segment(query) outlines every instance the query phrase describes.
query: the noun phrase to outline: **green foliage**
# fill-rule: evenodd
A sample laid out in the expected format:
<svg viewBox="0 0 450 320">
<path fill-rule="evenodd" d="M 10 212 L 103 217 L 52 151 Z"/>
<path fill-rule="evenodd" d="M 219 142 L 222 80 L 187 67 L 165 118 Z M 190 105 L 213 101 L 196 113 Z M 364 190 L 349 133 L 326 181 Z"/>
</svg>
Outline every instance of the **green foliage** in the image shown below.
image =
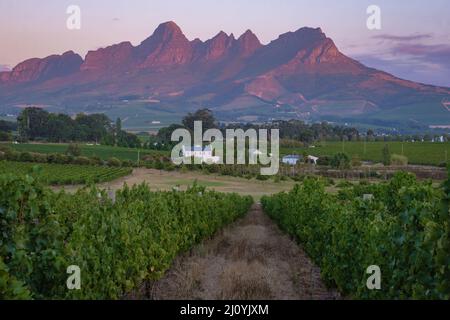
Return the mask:
<svg viewBox="0 0 450 320">
<path fill-rule="evenodd" d="M 120 167 L 122 164 L 122 162 L 118 159 L 114 157 L 112 157 L 108 159 L 107 163 L 109 166 L 116 167 Z"/>
<path fill-rule="evenodd" d="M 31 298 L 31 294 L 27 288 L 25 288 L 23 283 L 19 281 L 14 277 L 9 274 L 9 269 L 3 261 L 2 257 L 0 255 L 0 300 L 25 300 Z"/>
<path fill-rule="evenodd" d="M 194 122 L 197 121 L 201 121 L 203 130 L 205 131 L 216 127 L 216 121 L 212 112 L 208 109 L 201 109 L 199 110 L 198 110 L 194 113 L 189 113 L 183 118 L 182 122 L 185 128 L 186 128 L 192 131 L 194 130 Z"/>
<path fill-rule="evenodd" d="M 18 178 L 11 175 L 0 175 L 0 254 L 4 263 L 0 259 L 0 298 L 30 298 L 29 291 L 34 298 L 57 299 L 118 299 L 147 280 L 155 280 L 162 276 L 179 253 L 188 250 L 195 244 L 212 235 L 225 225 L 244 215 L 252 203 L 251 197 L 241 197 L 235 194 L 219 194 L 194 185 L 185 192 L 151 192 L 148 186 L 144 184 L 130 188 L 126 186 L 117 192 L 113 202 L 105 192 L 92 187 L 80 190 L 76 194 L 54 193 L 29 176 Z M 67 290 L 66 285 L 66 268 L 72 264 L 81 268 L 81 290 Z"/>
<path fill-rule="evenodd" d="M 359 155 L 363 161 L 382 162 L 382 149 L 387 144 L 391 153 L 400 154 L 406 156 L 411 164 L 434 165 L 439 165 L 447 162 L 446 160 L 450 155 L 450 142 L 441 143 L 423 142 L 406 142 L 392 141 L 384 142 L 378 141 L 372 142 L 352 141 L 345 143 L 345 152 L 351 157 L 354 155 Z M 330 157 L 342 151 L 342 142 L 330 141 L 326 141 L 319 144 L 312 150 L 308 148 L 308 152 L 312 152 L 313 155 L 319 157 L 319 161 L 325 156 Z M 285 148 L 281 147 L 280 151 L 282 155 L 295 154 L 301 154 L 305 148 Z"/>
<path fill-rule="evenodd" d="M 354 167 L 360 167 L 362 164 L 361 160 L 359 156 L 360 155 L 353 155 L 351 161 L 351 166 Z"/>
<path fill-rule="evenodd" d="M 391 155 L 388 144 L 385 144 L 385 145 L 382 150 L 382 163 L 386 166 L 390 165 L 391 163 Z"/>
<path fill-rule="evenodd" d="M 125 168 L 100 166 L 80 165 L 70 164 L 66 165 L 62 164 L 37 164 L 20 162 L 0 161 L 0 174 L 13 173 L 17 175 L 24 175 L 30 173 L 35 167 L 40 169 L 38 173 L 36 173 L 42 181 L 51 185 L 84 184 L 89 182 L 93 182 L 97 183 L 111 181 L 123 176 L 130 175 L 133 169 Z M 84 159 L 80 157 L 75 160 L 81 163 L 89 162 L 89 159 Z"/>
<path fill-rule="evenodd" d="M 67 149 L 66 154 L 70 156 L 77 157 L 81 156 L 81 149 L 79 145 L 78 144 L 70 143 Z"/>
<path fill-rule="evenodd" d="M 436 189 L 428 182 L 421 183 L 416 181 L 415 177 L 406 173 L 399 173 L 387 183 L 375 185 L 361 184 L 341 191 L 338 196 L 327 194 L 320 180 L 306 179 L 302 185 L 295 187 L 293 191 L 263 198 L 262 203 L 266 211 L 281 227 L 300 241 L 309 255 L 321 268 L 323 278 L 330 285 L 335 286 L 344 294 L 355 298 L 370 299 L 450 299 L 449 274 L 450 257 L 449 222 L 449 201 L 450 179 L 443 190 Z M 377 265 L 381 268 L 382 282 L 382 290 L 368 290 L 366 286 L 367 275 L 365 270 L 372 265 Z M 363 200 L 363 194 L 373 194 L 373 199 Z"/>
<path fill-rule="evenodd" d="M 393 165 L 400 166 L 404 166 L 408 165 L 408 158 L 404 156 L 395 154 L 392 154 L 391 156 L 390 163 Z"/>
<path fill-rule="evenodd" d="M 106 161 L 111 157 L 115 157 L 121 160 L 130 160 L 136 162 L 138 157 L 138 151 L 140 151 L 141 158 L 148 156 L 163 156 L 170 155 L 166 152 L 160 151 L 143 150 L 128 148 L 108 146 L 106 145 L 85 145 L 79 144 L 82 153 L 81 155 L 91 158 L 96 157 Z M 66 144 L 20 144 L 16 145 L 11 145 L 11 148 L 18 151 L 25 151 L 46 154 L 54 154 L 58 153 L 63 154 L 67 151 L 68 145 Z"/>
<path fill-rule="evenodd" d="M 336 153 L 338 154 L 334 155 L 330 162 L 330 163 L 332 167 L 340 170 L 349 169 L 351 164 L 351 163 L 350 159 L 348 155 L 344 153 Z"/>
<path fill-rule="evenodd" d="M 33 140 L 44 140 L 52 142 L 83 141 L 88 141 L 111 145 L 117 145 L 125 147 L 141 147 L 140 141 L 136 135 L 123 131 L 120 118 L 117 119 L 115 126 L 111 125 L 111 120 L 104 114 L 91 114 L 87 115 L 82 113 L 78 114 L 75 119 L 65 114 L 57 114 L 51 113 L 39 108 L 32 107 L 25 108 L 17 118 L 19 133 L 22 141 Z M 74 152 L 68 149 L 68 154 L 75 156 L 81 155 L 80 151 Z"/>
</svg>

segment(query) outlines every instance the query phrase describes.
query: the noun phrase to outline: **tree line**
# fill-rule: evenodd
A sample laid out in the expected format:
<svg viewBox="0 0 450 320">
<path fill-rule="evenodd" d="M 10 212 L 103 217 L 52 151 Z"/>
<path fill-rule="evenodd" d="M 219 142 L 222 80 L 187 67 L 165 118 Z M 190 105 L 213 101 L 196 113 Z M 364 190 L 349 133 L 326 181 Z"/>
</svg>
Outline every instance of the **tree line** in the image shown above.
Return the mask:
<svg viewBox="0 0 450 320">
<path fill-rule="evenodd" d="M 106 145 L 114 145 L 124 147 L 140 147 L 140 142 L 137 136 L 122 130 L 122 126 L 120 117 L 114 124 L 105 114 L 86 114 L 80 113 L 73 118 L 65 114 L 61 114 L 51 113 L 39 108 L 34 107 L 30 107 L 24 109 L 17 118 L 17 127 L 20 141 L 36 141 L 43 140 L 51 142 L 68 142 L 72 141 L 79 142 L 89 142 L 98 143 Z"/>
</svg>

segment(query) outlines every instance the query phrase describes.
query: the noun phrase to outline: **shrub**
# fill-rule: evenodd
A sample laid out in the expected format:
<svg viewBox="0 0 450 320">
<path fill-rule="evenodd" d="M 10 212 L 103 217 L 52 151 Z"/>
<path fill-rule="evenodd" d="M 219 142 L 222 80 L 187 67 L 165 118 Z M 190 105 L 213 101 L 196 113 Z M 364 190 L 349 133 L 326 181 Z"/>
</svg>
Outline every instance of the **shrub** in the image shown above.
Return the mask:
<svg viewBox="0 0 450 320">
<path fill-rule="evenodd" d="M 110 166 L 116 167 L 120 167 L 122 164 L 122 162 L 118 159 L 114 157 L 112 157 L 108 159 L 107 164 Z"/>
<path fill-rule="evenodd" d="M 47 155 L 46 154 L 36 153 L 31 153 L 32 157 L 32 162 L 43 163 L 47 163 L 48 159 Z"/>
<path fill-rule="evenodd" d="M 391 160 L 391 156 L 389 148 L 390 147 L 386 144 L 382 150 L 382 163 L 386 166 L 390 165 Z"/>
<path fill-rule="evenodd" d="M 351 166 L 354 167 L 360 167 L 362 164 L 361 160 L 359 156 L 360 155 L 353 155 L 351 161 Z"/>
<path fill-rule="evenodd" d="M 348 155 L 344 153 L 337 153 L 337 154 L 333 156 L 330 163 L 332 167 L 340 170 L 349 169 L 351 164 L 350 159 Z"/>
<path fill-rule="evenodd" d="M 19 159 L 18 160 L 22 162 L 33 162 L 33 157 L 31 153 L 29 152 L 21 152 L 19 156 Z"/>
<path fill-rule="evenodd" d="M 81 154 L 81 149 L 78 144 L 70 143 L 66 151 L 66 154 L 75 157 L 79 157 Z"/>
<path fill-rule="evenodd" d="M 103 165 L 103 161 L 100 157 L 96 156 L 94 156 L 90 158 L 92 165 Z"/>
<path fill-rule="evenodd" d="M 91 160 L 89 158 L 85 157 L 83 157 L 79 156 L 79 157 L 74 158 L 73 162 L 74 164 L 83 165 L 89 165 L 91 164 Z"/>
<path fill-rule="evenodd" d="M 329 156 L 322 156 L 321 158 L 320 156 L 317 162 L 317 165 L 324 166 L 329 166 L 331 161 L 331 160 Z"/>
<path fill-rule="evenodd" d="M 390 161 L 391 165 L 402 166 L 407 166 L 408 164 L 408 158 L 405 156 L 394 154 L 392 154 L 391 157 Z"/>
<path fill-rule="evenodd" d="M 7 132 L 0 131 L 0 141 L 12 141 L 12 137 L 11 133 Z"/>
<path fill-rule="evenodd" d="M 131 160 L 126 159 L 128 160 L 123 160 L 122 163 L 122 167 L 132 167 L 134 166 L 134 162 Z"/>
<path fill-rule="evenodd" d="M 70 161 L 69 157 L 63 154 L 57 153 L 53 154 L 48 155 L 48 161 L 49 163 L 64 164 L 68 164 Z"/>
<path fill-rule="evenodd" d="M 441 164 L 440 162 L 438 166 L 442 168 L 446 168 L 448 166 L 448 162 L 441 162 Z"/>
<path fill-rule="evenodd" d="M 15 150 L 10 149 L 5 151 L 5 156 L 6 160 L 13 161 L 18 161 L 20 156 L 20 152 L 15 151 Z"/>
</svg>

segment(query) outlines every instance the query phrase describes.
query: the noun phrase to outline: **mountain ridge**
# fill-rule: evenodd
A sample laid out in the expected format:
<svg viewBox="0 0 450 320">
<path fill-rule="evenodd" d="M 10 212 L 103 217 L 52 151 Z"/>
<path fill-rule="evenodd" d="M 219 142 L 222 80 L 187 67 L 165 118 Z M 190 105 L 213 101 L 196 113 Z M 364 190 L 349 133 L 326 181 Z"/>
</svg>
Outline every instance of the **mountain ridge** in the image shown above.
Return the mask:
<svg viewBox="0 0 450 320">
<path fill-rule="evenodd" d="M 237 38 L 222 31 L 209 40 L 189 40 L 175 22 L 169 21 L 159 25 L 153 34 L 135 46 L 126 41 L 88 52 L 84 59 L 72 51 L 39 59 L 33 58 L 20 63 L 10 71 L 0 73 L 0 104 L 9 106 L 19 104 L 64 105 L 79 104 L 86 106 L 95 102 L 99 104 L 118 100 L 124 96 L 132 96 L 142 100 L 160 101 L 180 105 L 185 104 L 210 107 L 219 111 L 241 110 L 253 110 L 257 108 L 278 111 L 282 108 L 298 117 L 363 114 L 402 106 L 417 102 L 436 101 L 450 95 L 450 88 L 432 86 L 401 79 L 382 71 L 367 67 L 342 53 L 331 39 L 319 28 L 303 28 L 283 34 L 264 46 L 252 31 L 248 30 Z M 329 107 L 345 103 L 356 107 L 347 109 Z"/>
</svg>

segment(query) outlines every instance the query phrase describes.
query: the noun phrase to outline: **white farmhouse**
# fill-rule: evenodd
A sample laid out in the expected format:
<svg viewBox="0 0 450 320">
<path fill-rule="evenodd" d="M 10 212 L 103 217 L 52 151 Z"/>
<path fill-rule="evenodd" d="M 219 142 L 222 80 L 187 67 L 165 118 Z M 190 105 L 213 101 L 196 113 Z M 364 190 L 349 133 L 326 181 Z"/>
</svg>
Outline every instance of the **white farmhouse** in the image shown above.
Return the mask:
<svg viewBox="0 0 450 320">
<path fill-rule="evenodd" d="M 316 165 L 317 165 L 317 160 L 318 162 L 319 158 L 314 156 L 308 155 L 308 161 L 313 164 Z"/>
</svg>

